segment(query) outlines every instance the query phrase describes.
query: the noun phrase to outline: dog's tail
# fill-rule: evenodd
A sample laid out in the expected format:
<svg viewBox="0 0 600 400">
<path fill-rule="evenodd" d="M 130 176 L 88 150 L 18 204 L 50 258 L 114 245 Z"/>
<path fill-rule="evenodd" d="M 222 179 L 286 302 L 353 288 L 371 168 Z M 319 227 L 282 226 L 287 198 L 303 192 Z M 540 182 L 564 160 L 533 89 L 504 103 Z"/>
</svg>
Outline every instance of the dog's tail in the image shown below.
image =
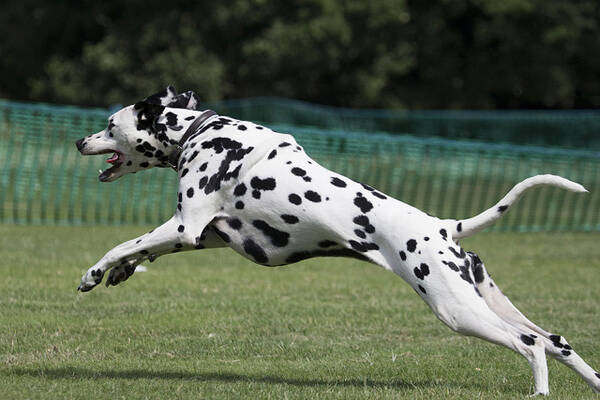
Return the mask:
<svg viewBox="0 0 600 400">
<path fill-rule="evenodd" d="M 517 184 L 497 203 L 492 207 L 476 216 L 462 220 L 454 220 L 450 219 L 446 220 L 449 224 L 453 240 L 457 240 L 469 236 L 482 230 L 493 223 L 507 212 L 512 204 L 517 201 L 522 194 L 527 190 L 533 187 L 541 185 L 547 185 L 556 186 L 574 192 L 588 192 L 582 185 L 556 175 L 544 174 L 546 175 L 537 175 L 526 179 Z"/>
</svg>

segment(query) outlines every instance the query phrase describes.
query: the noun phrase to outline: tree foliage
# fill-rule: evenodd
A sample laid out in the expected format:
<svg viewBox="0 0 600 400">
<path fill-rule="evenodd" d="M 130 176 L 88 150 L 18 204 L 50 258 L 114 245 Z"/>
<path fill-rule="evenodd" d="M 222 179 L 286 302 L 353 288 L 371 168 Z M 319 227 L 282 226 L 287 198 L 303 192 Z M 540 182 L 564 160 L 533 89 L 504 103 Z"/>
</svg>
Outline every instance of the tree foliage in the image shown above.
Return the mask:
<svg viewBox="0 0 600 400">
<path fill-rule="evenodd" d="M 167 3 L 154 0 L 61 1 L 7 0 L 0 15 L 0 72 L 3 76 L 0 97 L 103 106 L 116 103 L 131 103 L 171 83 L 181 90 L 193 89 L 206 100 L 266 95 L 277 95 L 328 104 L 358 107 L 412 108 L 594 108 L 600 106 L 600 40 L 600 3 L 596 0 L 439 0 L 428 2 L 413 0 L 303 0 L 292 2 L 269 0 L 233 0 L 222 2 L 172 0 Z"/>
</svg>

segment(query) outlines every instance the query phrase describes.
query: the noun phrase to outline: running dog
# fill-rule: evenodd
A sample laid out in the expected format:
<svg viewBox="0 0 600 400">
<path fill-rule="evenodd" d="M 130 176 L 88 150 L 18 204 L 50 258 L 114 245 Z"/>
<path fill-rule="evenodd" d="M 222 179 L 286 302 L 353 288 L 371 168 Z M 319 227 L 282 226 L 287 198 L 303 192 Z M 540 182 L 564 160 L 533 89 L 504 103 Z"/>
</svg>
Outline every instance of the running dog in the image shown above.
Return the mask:
<svg viewBox="0 0 600 400">
<path fill-rule="evenodd" d="M 113 165 L 98 176 L 101 182 L 112 182 L 124 175 L 155 167 L 173 168 L 179 175 L 176 212 L 167 222 L 146 234 L 116 246 L 85 273 L 77 290 L 89 291 L 101 282 L 106 272 L 110 271 L 105 285 L 115 285 L 129 278 L 143 260 L 152 261 L 161 255 L 183 251 L 228 246 L 246 258 L 266 266 L 279 266 L 318 256 L 341 256 L 358 258 L 378 265 L 397 274 L 407 282 L 430 307 L 436 316 L 454 331 L 486 340 L 509 348 L 525 357 L 532 368 L 536 394 L 549 394 L 546 353 L 576 371 L 596 392 L 600 391 L 600 375 L 579 356 L 563 337 L 540 328 L 524 316 L 499 289 L 476 254 L 462 249 L 457 240 L 478 232 L 502 216 L 527 189 L 540 185 L 552 185 L 576 192 L 587 192 L 581 185 L 554 175 L 539 175 L 521 181 L 493 207 L 474 217 L 462 220 L 439 219 L 358 182 L 326 169 L 310 158 L 290 135 L 275 132 L 263 126 L 201 110 L 197 96 L 192 92 L 178 94 L 170 87 L 110 116 L 106 129 L 76 141 L 82 155 L 113 154 L 107 161 Z"/>
</svg>

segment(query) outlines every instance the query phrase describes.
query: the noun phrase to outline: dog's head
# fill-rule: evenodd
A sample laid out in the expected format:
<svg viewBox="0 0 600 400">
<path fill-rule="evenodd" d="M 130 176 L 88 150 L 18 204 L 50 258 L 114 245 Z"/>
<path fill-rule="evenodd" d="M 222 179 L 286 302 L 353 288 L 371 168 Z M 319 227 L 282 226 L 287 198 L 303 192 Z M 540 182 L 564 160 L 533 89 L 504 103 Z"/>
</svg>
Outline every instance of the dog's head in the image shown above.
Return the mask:
<svg viewBox="0 0 600 400">
<path fill-rule="evenodd" d="M 124 108 L 111 115 L 108 120 L 108 125 L 104 130 L 78 140 L 75 144 L 82 155 L 113 154 L 106 161 L 113 165 L 99 174 L 99 180 L 103 182 L 113 181 L 128 173 L 133 173 L 156 166 L 161 167 L 169 167 L 169 155 L 177 147 L 179 139 L 198 114 L 200 102 L 196 94 L 190 91 L 178 95 L 173 87 L 169 86 L 165 90 L 148 97 L 142 101 Z"/>
</svg>

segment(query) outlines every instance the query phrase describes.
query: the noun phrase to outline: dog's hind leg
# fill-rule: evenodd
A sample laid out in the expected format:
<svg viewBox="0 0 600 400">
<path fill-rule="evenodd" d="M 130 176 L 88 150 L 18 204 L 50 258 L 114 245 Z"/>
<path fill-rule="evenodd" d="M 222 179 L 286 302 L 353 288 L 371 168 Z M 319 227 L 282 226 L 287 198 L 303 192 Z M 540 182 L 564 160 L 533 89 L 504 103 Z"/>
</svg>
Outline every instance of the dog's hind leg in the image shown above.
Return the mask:
<svg viewBox="0 0 600 400">
<path fill-rule="evenodd" d="M 543 342 L 537 337 L 531 334 L 531 329 L 520 329 L 500 318 L 473 289 L 473 286 L 455 280 L 456 283 L 436 287 L 427 290 L 427 295 L 423 296 L 438 318 L 456 332 L 469 336 L 477 337 L 508 348 L 520 354 L 526 358 L 532 370 L 535 384 L 535 394 L 545 395 L 549 393 L 548 372 Z M 436 294 L 428 299 L 429 293 Z"/>
<path fill-rule="evenodd" d="M 531 330 L 530 337 L 535 339 L 539 336 L 544 346 L 546 353 L 572 369 L 580 375 L 591 387 L 595 392 L 600 392 L 600 374 L 591 367 L 579 356 L 562 336 L 550 333 L 535 324 L 523 315 L 501 291 L 489 275 L 479 257 L 473 253 L 469 253 L 473 261 L 472 265 L 475 284 L 489 307 L 503 320 L 520 330 L 524 331 Z"/>
</svg>

